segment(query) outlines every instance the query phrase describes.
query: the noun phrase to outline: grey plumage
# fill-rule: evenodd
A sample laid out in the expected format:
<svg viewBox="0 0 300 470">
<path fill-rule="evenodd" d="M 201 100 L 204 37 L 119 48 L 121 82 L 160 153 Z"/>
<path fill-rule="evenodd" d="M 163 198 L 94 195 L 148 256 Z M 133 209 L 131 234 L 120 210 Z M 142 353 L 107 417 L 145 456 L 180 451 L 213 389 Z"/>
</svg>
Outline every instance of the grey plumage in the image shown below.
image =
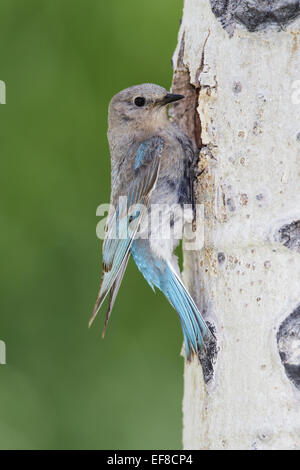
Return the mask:
<svg viewBox="0 0 300 470">
<path fill-rule="evenodd" d="M 105 329 L 131 253 L 149 284 L 162 290 L 179 314 L 184 334 L 187 357 L 193 352 L 198 353 L 203 343 L 203 337 L 208 336 L 209 332 L 197 308 L 182 283 L 176 257 L 173 252 L 179 241 L 173 236 L 166 239 L 160 235 L 166 231 L 167 227 L 162 226 L 163 221 L 151 226 L 150 234 L 146 222 L 146 212 L 150 213 L 157 204 L 163 205 L 165 212 L 170 212 L 170 221 L 173 216 L 172 206 L 192 203 L 192 182 L 191 167 L 193 156 L 192 146 L 187 136 L 168 119 L 167 104 L 184 97 L 170 94 L 163 88 L 153 84 L 143 84 L 126 89 L 114 96 L 109 104 L 108 123 L 108 135 L 111 157 L 111 203 L 117 210 L 117 215 L 113 210 L 109 213 L 106 228 L 106 235 L 103 247 L 103 272 L 97 300 L 90 323 L 91 324 L 107 294 L 110 293 L 110 300 L 105 323 Z M 124 239 L 114 239 L 112 235 L 112 226 L 117 217 L 120 223 L 121 230 L 125 231 L 129 224 L 133 225 L 133 232 Z M 129 217 L 126 211 L 127 207 L 138 203 L 146 207 L 138 215 Z M 126 196 L 126 207 L 119 207 L 119 196 Z M 137 232 L 140 238 L 145 240 L 137 239 Z"/>
</svg>

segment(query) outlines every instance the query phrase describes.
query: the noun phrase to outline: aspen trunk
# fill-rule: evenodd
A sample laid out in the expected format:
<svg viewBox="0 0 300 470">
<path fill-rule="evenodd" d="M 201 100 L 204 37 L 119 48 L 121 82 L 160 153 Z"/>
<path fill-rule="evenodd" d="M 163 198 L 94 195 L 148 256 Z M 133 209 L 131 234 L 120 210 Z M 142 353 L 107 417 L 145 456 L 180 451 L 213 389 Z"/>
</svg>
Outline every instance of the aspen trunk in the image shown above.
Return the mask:
<svg viewBox="0 0 300 470">
<path fill-rule="evenodd" d="M 198 160 L 199 175 L 194 187 L 197 204 L 204 204 L 205 218 L 204 248 L 199 251 L 186 251 L 184 255 L 184 275 L 186 284 L 216 336 L 216 343 L 208 346 L 207 357 L 202 359 L 202 368 L 195 361 L 185 365 L 183 413 L 183 440 L 185 449 L 300 449 L 300 17 L 300 1 L 250 1 L 186 0 L 177 47 L 173 60 L 174 74 L 172 91 L 186 95 L 186 99 L 174 106 L 173 117 L 193 140 Z"/>
</svg>

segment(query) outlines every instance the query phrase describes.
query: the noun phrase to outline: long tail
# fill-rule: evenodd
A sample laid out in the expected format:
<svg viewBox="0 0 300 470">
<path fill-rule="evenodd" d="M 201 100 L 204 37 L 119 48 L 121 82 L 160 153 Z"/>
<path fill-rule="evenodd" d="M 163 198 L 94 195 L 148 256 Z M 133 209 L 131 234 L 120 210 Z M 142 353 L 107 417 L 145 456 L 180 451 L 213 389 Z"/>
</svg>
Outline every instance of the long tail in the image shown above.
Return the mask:
<svg viewBox="0 0 300 470">
<path fill-rule="evenodd" d="M 211 334 L 206 324 L 195 303 L 183 284 L 181 280 L 175 271 L 169 263 L 167 263 L 166 275 L 167 281 L 163 290 L 170 302 L 176 310 L 180 318 L 182 328 L 185 342 L 186 355 L 188 360 L 191 358 L 191 354 L 194 353 L 198 356 L 200 349 L 204 347 L 204 339 L 208 339 Z"/>
<path fill-rule="evenodd" d="M 194 352 L 198 357 L 200 349 L 204 347 L 204 340 L 209 338 L 211 334 L 195 303 L 185 287 L 180 277 L 169 262 L 159 258 L 151 251 L 148 240 L 135 240 L 131 248 L 131 251 L 135 262 L 145 278 L 152 288 L 156 286 L 163 292 L 179 315 L 184 337 L 186 354 L 188 360 Z"/>
</svg>

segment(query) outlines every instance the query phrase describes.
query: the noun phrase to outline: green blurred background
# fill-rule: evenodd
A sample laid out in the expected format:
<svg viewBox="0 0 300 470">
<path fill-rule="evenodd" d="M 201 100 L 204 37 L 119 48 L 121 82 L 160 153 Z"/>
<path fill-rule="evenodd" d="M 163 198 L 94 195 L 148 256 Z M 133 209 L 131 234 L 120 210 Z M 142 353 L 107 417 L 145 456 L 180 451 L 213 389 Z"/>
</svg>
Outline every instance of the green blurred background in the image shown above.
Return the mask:
<svg viewBox="0 0 300 470">
<path fill-rule="evenodd" d="M 160 293 L 155 296 L 131 261 L 117 299 L 105 341 L 101 339 L 104 311 L 97 319 L 92 329 L 88 331 L 87 324 L 95 299 L 100 278 L 101 244 L 96 237 L 96 206 L 109 201 L 110 187 L 109 153 L 106 137 L 107 106 L 111 97 L 121 89 L 138 83 L 155 82 L 169 89 L 172 76 L 171 59 L 176 43 L 183 0 L 0 0 L 0 78 L 7 84 L 7 104 L 0 106 L 1 167 L 0 171 L 1 203 L 1 296 L 0 337 L 7 345 L 7 365 L 0 366 L 0 448 L 23 449 L 130 449 L 181 448 L 181 410 L 183 361 L 179 355 L 182 339 L 177 315 Z"/>
</svg>

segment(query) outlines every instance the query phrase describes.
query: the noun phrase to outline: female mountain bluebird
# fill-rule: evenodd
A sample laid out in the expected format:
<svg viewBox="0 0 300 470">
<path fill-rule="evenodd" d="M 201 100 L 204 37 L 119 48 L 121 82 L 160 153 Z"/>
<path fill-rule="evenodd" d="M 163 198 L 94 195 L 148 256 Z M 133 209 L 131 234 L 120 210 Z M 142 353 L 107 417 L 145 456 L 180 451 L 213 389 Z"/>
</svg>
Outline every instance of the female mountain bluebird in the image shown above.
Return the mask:
<svg viewBox="0 0 300 470">
<path fill-rule="evenodd" d="M 110 210 L 106 224 L 103 251 L 102 275 L 97 299 L 89 325 L 91 325 L 107 294 L 111 294 L 105 322 L 104 332 L 131 253 L 137 266 L 152 288 L 157 287 L 162 291 L 178 313 L 184 335 L 186 356 L 189 360 L 194 352 L 198 354 L 204 343 L 204 338 L 210 336 L 210 332 L 192 298 L 183 284 L 180 275 L 177 258 L 173 253 L 180 240 L 174 234 L 168 237 L 164 236 L 174 225 L 174 215 L 171 208 L 175 205 L 191 204 L 192 195 L 190 169 L 193 157 L 192 145 L 187 136 L 168 119 L 167 104 L 184 98 L 183 96 L 169 93 L 162 87 L 152 84 L 144 84 L 131 87 L 120 92 L 113 97 L 109 105 L 108 120 L 108 136 L 111 158 L 111 206 L 117 210 Z M 148 216 L 159 203 L 171 217 L 157 218 L 155 223 L 148 228 Z M 127 209 L 134 205 L 138 205 L 139 209 L 133 214 Z M 116 236 L 116 222 L 119 230 Z"/>
</svg>

